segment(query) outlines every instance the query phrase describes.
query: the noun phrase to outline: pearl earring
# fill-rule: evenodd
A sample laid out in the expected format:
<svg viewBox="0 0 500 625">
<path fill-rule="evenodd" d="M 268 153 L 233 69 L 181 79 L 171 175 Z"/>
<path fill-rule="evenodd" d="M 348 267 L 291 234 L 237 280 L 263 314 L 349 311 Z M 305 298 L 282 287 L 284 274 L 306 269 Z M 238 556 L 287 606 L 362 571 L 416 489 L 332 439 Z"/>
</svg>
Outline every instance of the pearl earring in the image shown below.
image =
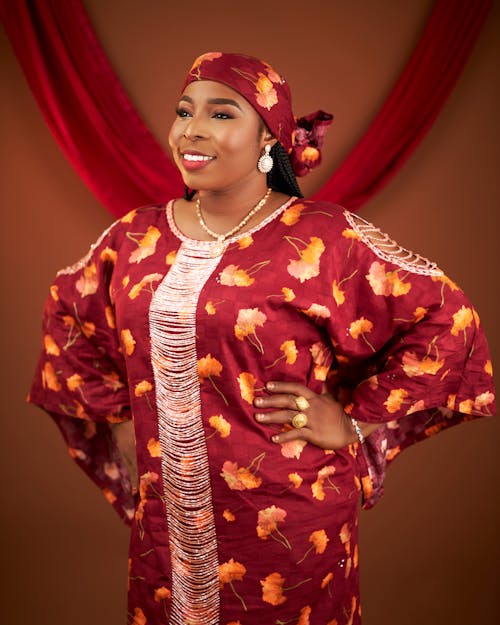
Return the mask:
<svg viewBox="0 0 500 625">
<path fill-rule="evenodd" d="M 266 174 L 271 171 L 274 163 L 273 159 L 270 155 L 271 146 L 268 144 L 266 144 L 264 150 L 265 148 L 265 152 L 258 160 L 257 167 L 260 172 Z"/>
</svg>

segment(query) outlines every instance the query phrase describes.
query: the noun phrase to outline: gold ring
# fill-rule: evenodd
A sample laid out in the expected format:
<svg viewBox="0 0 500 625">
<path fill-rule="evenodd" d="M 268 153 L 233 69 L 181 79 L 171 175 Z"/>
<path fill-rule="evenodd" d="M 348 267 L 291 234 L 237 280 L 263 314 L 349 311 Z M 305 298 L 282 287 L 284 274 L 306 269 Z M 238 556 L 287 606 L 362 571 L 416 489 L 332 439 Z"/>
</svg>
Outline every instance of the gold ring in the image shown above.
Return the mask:
<svg viewBox="0 0 500 625">
<path fill-rule="evenodd" d="M 310 406 L 309 402 L 308 401 L 305 397 L 301 396 L 297 396 L 295 399 L 295 402 L 298 410 L 301 411 L 307 410 Z"/>
<path fill-rule="evenodd" d="M 306 426 L 308 422 L 308 416 L 301 412 L 299 412 L 295 414 L 295 415 L 292 419 L 291 423 L 293 427 L 298 429 L 302 428 Z"/>
</svg>

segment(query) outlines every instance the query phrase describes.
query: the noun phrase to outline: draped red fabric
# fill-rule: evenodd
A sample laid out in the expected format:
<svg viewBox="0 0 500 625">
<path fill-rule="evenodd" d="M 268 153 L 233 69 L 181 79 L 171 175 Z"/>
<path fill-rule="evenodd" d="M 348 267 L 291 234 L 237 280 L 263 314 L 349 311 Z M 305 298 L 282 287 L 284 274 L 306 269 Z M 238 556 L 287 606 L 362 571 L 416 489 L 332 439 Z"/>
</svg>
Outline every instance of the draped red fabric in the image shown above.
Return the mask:
<svg viewBox="0 0 500 625">
<path fill-rule="evenodd" d="M 80 0 L 0 0 L 0 17 L 29 84 L 50 128 L 70 162 L 99 199 L 117 217 L 137 205 L 165 201 L 182 193 L 183 185 L 177 170 L 139 116 L 113 71 L 97 39 Z M 463 69 L 491 6 L 491 0 L 437 0 L 418 45 L 382 108 L 360 141 L 315 197 L 337 202 L 355 210 L 388 182 L 423 138 L 437 116 Z"/>
<path fill-rule="evenodd" d="M 0 0 L 0 17 L 28 82 L 48 125 L 66 156 L 78 173 L 98 198 L 117 217 L 139 205 L 163 201 L 182 194 L 184 188 L 178 171 L 139 116 L 120 83 L 102 50 L 80 0 Z"/>
<path fill-rule="evenodd" d="M 478 37 L 491 5 L 490 0 L 437 0 L 418 44 L 404 70 L 381 109 L 364 135 L 319 192 L 315 195 L 315 199 L 326 199 L 355 210 L 382 188 L 404 163 L 426 134 L 439 113 L 463 69 Z"/>
</svg>

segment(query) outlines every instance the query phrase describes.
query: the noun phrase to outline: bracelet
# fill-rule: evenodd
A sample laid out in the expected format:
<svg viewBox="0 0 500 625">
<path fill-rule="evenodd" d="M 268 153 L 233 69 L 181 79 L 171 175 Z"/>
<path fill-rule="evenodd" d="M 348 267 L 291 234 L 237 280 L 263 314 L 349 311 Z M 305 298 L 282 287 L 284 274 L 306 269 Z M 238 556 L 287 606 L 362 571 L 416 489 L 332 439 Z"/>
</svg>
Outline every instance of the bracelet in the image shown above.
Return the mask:
<svg viewBox="0 0 500 625">
<path fill-rule="evenodd" d="M 360 443 L 363 444 L 365 440 L 364 436 L 358 423 L 356 419 L 352 417 L 350 417 L 350 421 Z"/>
</svg>

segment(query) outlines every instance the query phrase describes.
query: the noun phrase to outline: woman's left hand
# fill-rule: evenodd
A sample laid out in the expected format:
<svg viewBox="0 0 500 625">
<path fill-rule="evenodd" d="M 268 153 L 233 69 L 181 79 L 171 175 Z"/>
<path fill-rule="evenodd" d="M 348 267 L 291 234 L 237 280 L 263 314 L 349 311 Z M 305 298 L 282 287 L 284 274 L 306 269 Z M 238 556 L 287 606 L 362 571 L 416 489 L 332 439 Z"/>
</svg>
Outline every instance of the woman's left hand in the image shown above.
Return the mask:
<svg viewBox="0 0 500 625">
<path fill-rule="evenodd" d="M 296 383 L 272 381 L 266 384 L 266 390 L 271 394 L 267 397 L 259 397 L 254 400 L 254 406 L 263 412 L 256 412 L 255 417 L 258 422 L 264 424 L 291 424 L 292 429 L 272 436 L 272 442 L 279 443 L 301 439 L 325 449 L 335 450 L 357 441 L 357 437 L 349 417 L 344 412 L 342 405 L 333 398 L 329 393 L 317 394 L 312 391 L 306 386 Z M 307 418 L 307 423 L 302 427 L 293 427 L 292 420 L 299 413 L 303 413 Z M 297 404 L 298 397 L 304 398 L 306 402 L 301 401 Z M 306 408 L 299 407 L 302 402 Z"/>
</svg>

